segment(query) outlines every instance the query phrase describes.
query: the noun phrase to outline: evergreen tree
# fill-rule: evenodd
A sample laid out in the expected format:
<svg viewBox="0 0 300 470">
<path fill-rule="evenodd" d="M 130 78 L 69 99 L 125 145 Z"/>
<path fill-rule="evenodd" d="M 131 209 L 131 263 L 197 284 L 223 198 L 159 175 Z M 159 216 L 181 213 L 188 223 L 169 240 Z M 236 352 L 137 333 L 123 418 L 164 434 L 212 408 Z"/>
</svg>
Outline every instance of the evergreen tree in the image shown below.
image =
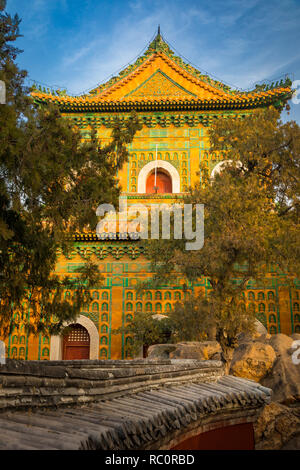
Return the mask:
<svg viewBox="0 0 300 470">
<path fill-rule="evenodd" d="M 61 278 L 52 274 L 55 268 L 57 250 L 69 251 L 70 245 L 68 234 L 86 229 L 94 230 L 97 222 L 96 209 L 100 203 L 111 203 L 116 205 L 120 190 L 117 177 L 117 170 L 122 167 L 128 156 L 126 146 L 140 127 L 136 115 L 132 115 L 127 124 L 123 124 L 116 118 L 112 133 L 111 143 L 103 147 L 98 141 L 95 130 L 91 130 L 90 139 L 83 142 L 79 130 L 74 129 L 71 122 L 61 117 L 59 110 L 52 106 L 36 107 L 30 95 L 30 89 L 25 86 L 26 71 L 19 69 L 15 61 L 20 51 L 12 44 L 19 36 L 20 18 L 5 13 L 6 1 L 0 0 L 0 79 L 6 84 L 6 104 L 0 104 L 0 328 L 1 336 L 6 335 L 20 319 L 33 331 L 58 332 L 65 321 L 75 320 L 83 303 L 89 301 L 89 288 L 101 282 L 97 266 L 88 261 L 79 274 L 72 278 Z M 71 299 L 64 298 L 65 289 L 72 289 Z M 28 318 L 30 311 L 30 326 Z"/>
</svg>

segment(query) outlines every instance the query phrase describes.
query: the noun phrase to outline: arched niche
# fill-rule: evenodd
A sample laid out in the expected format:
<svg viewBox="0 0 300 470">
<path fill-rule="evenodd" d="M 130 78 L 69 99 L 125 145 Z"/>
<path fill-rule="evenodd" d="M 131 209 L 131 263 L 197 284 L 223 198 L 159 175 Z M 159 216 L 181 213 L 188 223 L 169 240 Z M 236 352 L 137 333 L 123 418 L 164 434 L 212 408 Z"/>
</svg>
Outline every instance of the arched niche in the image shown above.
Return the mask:
<svg viewBox="0 0 300 470">
<path fill-rule="evenodd" d="M 138 193 L 146 193 L 146 186 L 148 177 L 153 171 L 157 167 L 158 170 L 163 171 L 169 175 L 171 179 L 172 183 L 172 193 L 180 193 L 180 178 L 179 174 L 177 170 L 171 163 L 161 160 L 154 160 L 145 165 L 140 172 L 138 176 Z"/>
<path fill-rule="evenodd" d="M 94 323 L 90 319 L 80 314 L 75 323 L 82 325 L 88 331 L 90 338 L 90 348 L 89 359 L 98 359 L 99 343 L 99 334 L 97 329 Z M 63 356 L 63 338 L 60 334 L 56 336 L 51 336 L 50 345 L 50 360 L 61 360 Z M 72 324 L 75 322 L 66 323 L 64 326 L 69 326 L 67 325 Z"/>
</svg>

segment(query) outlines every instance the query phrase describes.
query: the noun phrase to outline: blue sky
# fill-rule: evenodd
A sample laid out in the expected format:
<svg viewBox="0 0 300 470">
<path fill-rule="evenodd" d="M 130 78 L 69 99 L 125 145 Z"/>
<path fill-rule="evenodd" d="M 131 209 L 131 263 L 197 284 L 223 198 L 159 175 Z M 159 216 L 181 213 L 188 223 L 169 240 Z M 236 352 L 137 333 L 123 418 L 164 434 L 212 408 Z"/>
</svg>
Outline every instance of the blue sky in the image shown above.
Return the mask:
<svg viewBox="0 0 300 470">
<path fill-rule="evenodd" d="M 65 88 L 71 93 L 78 94 L 109 78 L 138 56 L 153 37 L 159 23 L 164 37 L 174 49 L 200 69 L 230 85 L 244 89 L 251 88 L 255 82 L 276 79 L 289 72 L 294 80 L 300 79 L 300 0 L 111 0 L 7 0 L 7 10 L 11 13 L 17 13 L 22 18 L 21 31 L 24 37 L 18 40 L 18 46 L 25 51 L 18 58 L 19 64 L 28 71 L 31 79 L 50 86 Z M 289 119 L 296 119 L 300 125 L 300 105 L 291 104 Z"/>
</svg>

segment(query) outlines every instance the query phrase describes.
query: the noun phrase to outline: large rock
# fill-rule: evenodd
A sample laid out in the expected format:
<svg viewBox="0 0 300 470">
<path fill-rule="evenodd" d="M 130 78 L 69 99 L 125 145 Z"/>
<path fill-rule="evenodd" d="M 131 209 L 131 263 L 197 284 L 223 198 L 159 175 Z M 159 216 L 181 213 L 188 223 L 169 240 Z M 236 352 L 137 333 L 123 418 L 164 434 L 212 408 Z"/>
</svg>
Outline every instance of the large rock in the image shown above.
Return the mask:
<svg viewBox="0 0 300 470">
<path fill-rule="evenodd" d="M 269 340 L 269 345 L 276 351 L 276 361 L 272 370 L 269 374 L 262 379 L 261 382 L 264 386 L 271 388 L 273 391 L 273 400 L 276 401 L 287 404 L 292 404 L 300 400 L 300 364 L 295 363 L 295 359 L 300 358 L 300 350 L 298 355 L 296 350 L 300 347 L 292 348 L 292 347 L 297 339 L 282 334 L 278 334 L 272 336 Z"/>
<path fill-rule="evenodd" d="M 169 358 L 169 354 L 176 349 L 176 345 L 174 344 L 157 344 L 149 346 L 147 353 L 147 358 L 156 359 L 165 359 Z"/>
<path fill-rule="evenodd" d="M 254 380 L 258 382 L 270 372 L 276 359 L 276 355 L 274 350 L 270 345 L 257 341 L 240 344 L 236 350 L 235 350 L 230 370 L 230 374 L 237 376 Z"/>
<path fill-rule="evenodd" d="M 262 335 L 267 334 L 267 330 L 263 324 L 258 320 L 256 318 L 255 323 L 255 329 L 258 334 Z"/>
<path fill-rule="evenodd" d="M 216 360 L 220 360 L 220 353 L 221 349 L 219 343 L 216 341 L 206 341 L 204 342 L 185 342 L 174 344 L 160 344 L 154 345 L 149 347 L 147 357 L 152 358 L 159 358 L 166 359 L 164 358 L 177 359 L 185 359 L 208 360 L 212 359 Z"/>
<path fill-rule="evenodd" d="M 285 448 L 299 449 L 298 444 L 299 444 L 300 422 L 299 410 L 289 408 L 286 406 L 276 403 L 272 403 L 266 406 L 258 418 L 254 426 L 255 436 L 255 448 L 258 450 L 275 450 Z"/>
<path fill-rule="evenodd" d="M 299 333 L 295 333 L 291 335 L 291 338 L 294 340 L 300 340 L 300 334 Z"/>
<path fill-rule="evenodd" d="M 170 353 L 170 359 L 191 359 L 202 360 L 219 359 L 220 357 L 221 347 L 217 341 L 206 341 L 202 342 L 184 342 L 176 344 L 176 349 Z"/>
</svg>

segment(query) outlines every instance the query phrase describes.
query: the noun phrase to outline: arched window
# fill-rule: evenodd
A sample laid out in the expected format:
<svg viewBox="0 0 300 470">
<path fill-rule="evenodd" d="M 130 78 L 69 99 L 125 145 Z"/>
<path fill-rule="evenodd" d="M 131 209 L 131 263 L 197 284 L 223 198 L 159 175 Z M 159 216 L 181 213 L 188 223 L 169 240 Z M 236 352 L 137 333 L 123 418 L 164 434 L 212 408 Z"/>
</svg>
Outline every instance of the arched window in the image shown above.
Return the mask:
<svg viewBox="0 0 300 470">
<path fill-rule="evenodd" d="M 265 297 L 263 292 L 259 292 L 258 295 L 258 300 L 264 300 Z"/>
<path fill-rule="evenodd" d="M 141 292 L 137 292 L 136 295 L 136 300 L 142 299 L 143 295 Z"/>
<path fill-rule="evenodd" d="M 12 338 L 12 344 L 18 344 L 18 336 L 14 335 Z"/>
<path fill-rule="evenodd" d="M 93 300 L 94 299 L 97 299 L 98 301 L 99 297 L 99 293 L 96 291 L 94 291 L 92 295 Z"/>
<path fill-rule="evenodd" d="M 298 313 L 299 309 L 299 303 L 295 302 L 293 306 L 294 311 L 297 311 Z"/>
<path fill-rule="evenodd" d="M 101 348 L 100 351 L 100 358 L 103 359 L 107 359 L 107 352 L 106 348 Z"/>
<path fill-rule="evenodd" d="M 17 348 L 15 347 L 13 347 L 11 351 L 11 356 L 12 358 L 16 358 L 17 356 Z"/>
<path fill-rule="evenodd" d="M 169 292 L 165 292 L 164 297 L 165 300 L 171 300 L 171 293 Z"/>
<path fill-rule="evenodd" d="M 276 323 L 276 318 L 274 314 L 270 314 L 272 315 L 269 315 L 269 323 Z"/>
<path fill-rule="evenodd" d="M 181 298 L 181 293 L 178 291 L 177 290 L 174 294 L 174 299 L 176 300 L 180 300 Z"/>
<path fill-rule="evenodd" d="M 103 310 L 101 311 L 108 311 L 108 303 L 107 302 L 103 302 L 102 305 L 101 309 Z"/>
<path fill-rule="evenodd" d="M 274 292 L 270 291 L 268 293 L 268 300 L 274 300 L 275 296 L 274 297 Z"/>
<path fill-rule="evenodd" d="M 248 305 L 248 308 L 250 312 L 255 312 L 255 304 L 252 302 L 251 301 Z"/>
<path fill-rule="evenodd" d="M 125 342 L 126 346 L 131 345 L 133 344 L 133 340 L 132 337 L 128 336 L 128 338 L 127 336 Z"/>
<path fill-rule="evenodd" d="M 48 337 L 44 337 L 43 340 L 43 344 L 50 344 L 50 338 Z"/>
<path fill-rule="evenodd" d="M 297 290 L 295 293 L 295 299 L 298 300 L 299 300 L 299 294 Z"/>
<path fill-rule="evenodd" d="M 133 293 L 131 292 L 127 292 L 126 298 L 128 299 L 126 300 L 132 300 L 133 298 Z"/>
<path fill-rule="evenodd" d="M 25 358 L 25 349 L 26 348 L 23 347 L 19 348 L 19 358 Z M 46 349 L 48 348 L 43 348 Z"/>
<path fill-rule="evenodd" d="M 136 305 L 136 310 L 137 312 L 141 312 L 142 310 L 142 303 L 141 302 L 137 302 Z"/>
<path fill-rule="evenodd" d="M 152 300 L 152 294 L 149 290 L 146 294 L 146 300 Z"/>
<path fill-rule="evenodd" d="M 108 315 L 104 313 L 104 314 L 101 315 L 101 321 L 104 322 L 108 322 Z"/>
<path fill-rule="evenodd" d="M 94 311 L 98 312 L 99 310 L 99 304 L 96 302 L 95 301 L 92 305 L 92 311 Z"/>
<path fill-rule="evenodd" d="M 108 332 L 108 328 L 107 325 L 102 325 L 101 328 L 101 333 L 107 333 Z"/>
<path fill-rule="evenodd" d="M 132 302 L 127 302 L 126 305 L 126 310 L 128 311 L 132 311 L 133 310 L 133 306 Z"/>
<path fill-rule="evenodd" d="M 161 292 L 157 291 L 155 294 L 155 300 L 161 300 L 162 298 Z"/>
<path fill-rule="evenodd" d="M 170 312 L 171 310 L 171 304 L 170 303 L 166 303 L 165 306 L 165 312 Z"/>
<path fill-rule="evenodd" d="M 272 334 L 276 334 L 277 333 L 277 329 L 276 326 L 272 325 L 269 329 L 269 333 Z"/>
<path fill-rule="evenodd" d="M 265 305 L 262 303 L 260 303 L 259 306 L 259 312 L 264 312 L 265 310 Z"/>
<path fill-rule="evenodd" d="M 20 342 L 19 340 L 20 344 L 25 344 L 26 338 L 25 340 L 25 336 L 21 336 L 20 338 Z"/>
<path fill-rule="evenodd" d="M 161 303 L 159 302 L 157 302 L 155 306 L 155 311 L 157 312 L 161 312 L 162 308 Z"/>
<path fill-rule="evenodd" d="M 100 344 L 103 344 L 107 345 L 108 344 L 108 340 L 106 336 L 102 336 L 100 340 Z"/>
<path fill-rule="evenodd" d="M 299 322 L 300 324 L 300 315 L 299 314 L 295 314 L 294 316 L 294 320 L 295 322 Z"/>
<path fill-rule="evenodd" d="M 255 300 L 255 296 L 254 292 L 251 292 L 251 290 L 248 294 L 248 299 L 251 300 Z"/>
<path fill-rule="evenodd" d="M 43 347 L 42 353 L 42 357 L 48 357 L 49 355 L 49 350 L 46 346 L 44 349 Z"/>
<path fill-rule="evenodd" d="M 102 300 L 108 300 L 108 293 L 107 292 L 103 292 L 102 295 Z"/>
<path fill-rule="evenodd" d="M 152 304 L 149 302 L 147 302 L 146 305 L 146 311 L 152 311 Z"/>
<path fill-rule="evenodd" d="M 130 314 L 127 314 L 126 317 L 126 322 L 131 322 L 133 318 L 134 317 Z"/>
</svg>

